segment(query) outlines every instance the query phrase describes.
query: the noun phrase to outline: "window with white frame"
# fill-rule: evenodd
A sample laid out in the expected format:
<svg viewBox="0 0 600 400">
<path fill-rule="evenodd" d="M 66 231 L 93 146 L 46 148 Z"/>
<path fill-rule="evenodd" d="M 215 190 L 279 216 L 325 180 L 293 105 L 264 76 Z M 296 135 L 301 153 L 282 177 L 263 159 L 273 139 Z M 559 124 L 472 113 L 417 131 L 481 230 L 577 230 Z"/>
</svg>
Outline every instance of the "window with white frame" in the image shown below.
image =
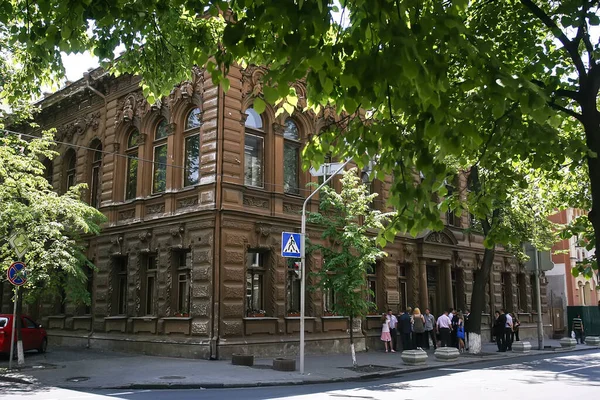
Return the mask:
<svg viewBox="0 0 600 400">
<path fill-rule="evenodd" d="M 246 129 L 244 147 L 244 161 L 245 185 L 262 188 L 264 184 L 264 137 L 262 117 L 252 108 L 246 109 L 246 117 L 245 125 Z"/>
<path fill-rule="evenodd" d="M 167 160 L 168 148 L 167 142 L 168 132 L 168 125 L 166 119 L 161 119 L 155 130 L 153 149 L 153 170 L 152 193 L 160 193 L 166 191 Z"/>
<path fill-rule="evenodd" d="M 138 130 L 134 130 L 128 135 L 126 155 L 127 164 L 126 169 L 126 176 L 125 199 L 127 200 L 135 198 L 137 193 L 137 186 L 138 164 L 139 164 L 138 155 L 140 135 Z"/>
<path fill-rule="evenodd" d="M 201 112 L 199 108 L 194 108 L 187 115 L 184 134 L 184 179 L 183 186 L 186 187 L 195 185 L 199 183 L 200 175 L 200 136 L 199 129 L 201 125 Z"/>
<path fill-rule="evenodd" d="M 157 279 L 157 258 L 155 254 L 148 254 L 145 258 L 144 295 L 144 315 L 156 315 L 156 301 Z"/>
<path fill-rule="evenodd" d="M 248 315 L 264 314 L 264 286 L 265 264 L 265 253 L 260 252 L 253 250 L 249 250 L 247 254 L 246 267 L 246 310 Z"/>
<path fill-rule="evenodd" d="M 76 155 L 73 149 L 69 149 L 66 154 L 66 190 L 68 190 L 75 185 L 76 181 Z"/>
<path fill-rule="evenodd" d="M 177 250 L 173 252 L 173 262 L 175 266 L 174 272 L 175 298 L 176 299 L 175 310 L 176 314 L 180 316 L 189 316 L 190 310 L 191 286 L 191 252 L 188 250 Z"/>
<path fill-rule="evenodd" d="M 291 194 L 299 194 L 300 150 L 301 145 L 300 140 L 300 136 L 297 124 L 292 119 L 288 118 L 285 122 L 284 137 L 284 192 Z"/>
<path fill-rule="evenodd" d="M 95 208 L 99 208 L 101 199 L 101 183 L 100 185 L 101 177 L 102 155 L 102 143 L 97 143 L 93 150 L 92 157 L 91 173 L 90 194 L 90 205 Z"/>
</svg>

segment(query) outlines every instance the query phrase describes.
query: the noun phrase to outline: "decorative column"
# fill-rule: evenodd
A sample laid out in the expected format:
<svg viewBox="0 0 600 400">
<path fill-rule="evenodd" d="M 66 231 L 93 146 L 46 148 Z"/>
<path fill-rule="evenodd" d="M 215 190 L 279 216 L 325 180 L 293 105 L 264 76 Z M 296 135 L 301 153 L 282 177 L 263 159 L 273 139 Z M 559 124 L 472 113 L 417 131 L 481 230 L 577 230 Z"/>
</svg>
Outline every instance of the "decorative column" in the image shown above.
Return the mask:
<svg viewBox="0 0 600 400">
<path fill-rule="evenodd" d="M 420 293 L 419 300 L 419 305 L 421 308 L 423 310 L 428 307 L 428 299 L 427 276 L 427 264 L 425 259 L 420 259 L 419 262 L 418 280 L 419 282 L 419 295 Z"/>
<path fill-rule="evenodd" d="M 444 285 L 444 292 L 445 296 L 444 300 L 446 304 L 441 308 L 446 309 L 452 307 L 457 307 L 457 305 L 453 304 L 452 285 L 452 277 L 451 273 L 452 261 L 443 261 L 443 267 Z"/>
</svg>

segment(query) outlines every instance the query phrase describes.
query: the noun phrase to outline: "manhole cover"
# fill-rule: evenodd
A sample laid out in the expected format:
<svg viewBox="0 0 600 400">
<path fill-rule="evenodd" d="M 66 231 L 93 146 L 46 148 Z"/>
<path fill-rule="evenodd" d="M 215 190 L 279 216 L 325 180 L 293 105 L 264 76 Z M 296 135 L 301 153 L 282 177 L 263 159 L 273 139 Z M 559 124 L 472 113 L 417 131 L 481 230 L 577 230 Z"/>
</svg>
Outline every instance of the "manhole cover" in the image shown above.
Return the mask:
<svg viewBox="0 0 600 400">
<path fill-rule="evenodd" d="M 166 380 L 181 380 L 186 378 L 183 376 L 164 376 L 159 378 L 159 379 Z"/>
<path fill-rule="evenodd" d="M 71 382 L 79 382 L 86 381 L 90 379 L 90 377 L 74 377 L 70 378 L 67 378 L 66 381 Z"/>
</svg>

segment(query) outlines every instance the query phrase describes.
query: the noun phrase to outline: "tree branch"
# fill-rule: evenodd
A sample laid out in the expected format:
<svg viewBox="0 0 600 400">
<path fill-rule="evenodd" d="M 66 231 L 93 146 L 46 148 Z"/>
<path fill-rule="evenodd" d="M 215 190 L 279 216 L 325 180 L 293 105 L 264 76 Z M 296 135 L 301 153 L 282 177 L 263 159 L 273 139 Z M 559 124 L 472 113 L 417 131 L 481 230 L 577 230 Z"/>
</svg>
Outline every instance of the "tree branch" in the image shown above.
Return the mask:
<svg viewBox="0 0 600 400">
<path fill-rule="evenodd" d="M 566 89 L 559 89 L 554 92 L 554 93 L 556 97 L 566 97 L 575 101 L 579 101 L 579 93 L 575 91 Z"/>
<path fill-rule="evenodd" d="M 574 111 L 563 106 L 560 106 L 553 101 L 549 103 L 549 106 L 559 111 L 566 113 L 566 114 L 575 118 L 582 123 L 582 119 L 584 117 L 580 114 Z"/>
<path fill-rule="evenodd" d="M 546 13 L 531 0 L 520 0 L 523 5 L 530 10 L 532 14 L 540 20 L 553 34 L 563 45 L 565 49 L 569 54 L 578 71 L 580 77 L 586 77 L 586 72 L 585 67 L 578 51 L 578 47 L 576 42 L 569 40 L 565 33 L 558 26 Z"/>
</svg>

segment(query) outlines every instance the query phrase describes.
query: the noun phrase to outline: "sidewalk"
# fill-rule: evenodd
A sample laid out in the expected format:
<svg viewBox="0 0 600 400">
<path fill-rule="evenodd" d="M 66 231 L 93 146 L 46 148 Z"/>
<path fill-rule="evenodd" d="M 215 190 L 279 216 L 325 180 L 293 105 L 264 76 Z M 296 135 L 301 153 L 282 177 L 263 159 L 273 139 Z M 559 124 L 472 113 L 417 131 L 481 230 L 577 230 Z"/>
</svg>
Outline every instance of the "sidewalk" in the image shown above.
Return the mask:
<svg viewBox="0 0 600 400">
<path fill-rule="evenodd" d="M 371 351 L 357 354 L 358 365 L 362 367 L 360 371 L 351 370 L 351 356 L 347 354 L 309 356 L 305 357 L 305 375 L 296 372 L 280 372 L 271 369 L 272 359 L 257 359 L 253 367 L 235 366 L 228 360 L 216 361 L 159 357 L 64 347 L 52 348 L 45 354 L 27 353 L 26 366 L 17 372 L 6 372 L 8 358 L 0 361 L 0 381 L 27 383 L 76 389 L 148 389 L 171 388 L 212 388 L 290 385 L 362 380 L 396 376 L 416 371 L 443 368 L 504 359 L 517 359 L 525 355 L 511 352 L 497 354 L 495 345 L 486 343 L 480 355 L 463 354 L 454 362 L 436 362 L 431 349 L 427 364 L 419 366 L 405 366 L 398 353 L 386 353 L 379 351 Z M 575 350 L 565 351 L 549 349 L 543 351 L 533 350 L 528 355 L 543 354 L 568 353 L 572 351 L 598 349 L 591 346 L 578 345 Z M 544 343 L 555 348 L 560 346 L 557 340 L 549 340 Z"/>
</svg>

